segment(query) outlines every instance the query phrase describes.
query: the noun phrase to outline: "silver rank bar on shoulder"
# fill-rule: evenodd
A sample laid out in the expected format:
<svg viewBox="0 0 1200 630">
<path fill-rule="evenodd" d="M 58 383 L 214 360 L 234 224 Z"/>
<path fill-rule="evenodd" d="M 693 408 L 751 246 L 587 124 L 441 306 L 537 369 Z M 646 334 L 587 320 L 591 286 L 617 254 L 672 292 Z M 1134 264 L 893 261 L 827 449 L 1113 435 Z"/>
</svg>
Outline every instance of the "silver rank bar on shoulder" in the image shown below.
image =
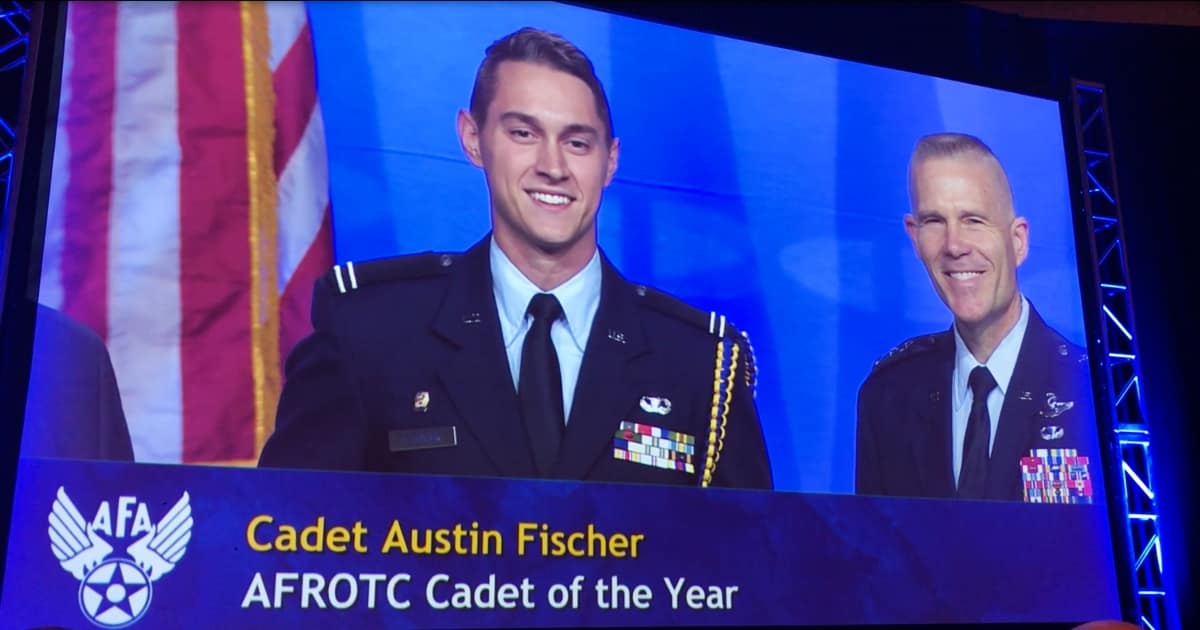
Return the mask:
<svg viewBox="0 0 1200 630">
<path fill-rule="evenodd" d="M 718 317 L 716 312 L 710 312 L 710 323 L 709 330 L 710 334 L 717 334 L 717 337 L 724 338 L 725 334 L 726 317 L 723 315 L 719 315 L 719 328 L 718 325 Z"/>
<path fill-rule="evenodd" d="M 347 292 L 343 275 L 341 265 L 334 265 L 334 271 L 339 292 L 343 294 Z M 355 291 L 358 287 L 354 266 L 352 260 L 346 263 L 347 272 L 350 283 L 350 289 Z"/>
</svg>

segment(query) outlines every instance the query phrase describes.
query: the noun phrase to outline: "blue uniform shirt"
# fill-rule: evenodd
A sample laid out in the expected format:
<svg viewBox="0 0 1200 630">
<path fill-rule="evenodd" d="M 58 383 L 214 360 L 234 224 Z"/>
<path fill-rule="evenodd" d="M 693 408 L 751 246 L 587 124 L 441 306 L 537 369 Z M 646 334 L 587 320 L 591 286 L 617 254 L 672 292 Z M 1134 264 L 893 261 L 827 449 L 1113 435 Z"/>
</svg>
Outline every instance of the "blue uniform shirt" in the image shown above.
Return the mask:
<svg viewBox="0 0 1200 630">
<path fill-rule="evenodd" d="M 579 373 L 592 324 L 599 306 L 602 275 L 598 249 L 584 268 L 562 284 L 548 291 L 556 297 L 562 306 L 564 317 L 552 324 L 551 335 L 560 366 L 565 418 L 569 420 Z M 518 387 L 523 342 L 532 322 L 526 311 L 531 298 L 542 291 L 513 264 L 492 238 L 490 245 L 490 265 L 494 293 L 504 346 L 514 387 Z"/>
</svg>

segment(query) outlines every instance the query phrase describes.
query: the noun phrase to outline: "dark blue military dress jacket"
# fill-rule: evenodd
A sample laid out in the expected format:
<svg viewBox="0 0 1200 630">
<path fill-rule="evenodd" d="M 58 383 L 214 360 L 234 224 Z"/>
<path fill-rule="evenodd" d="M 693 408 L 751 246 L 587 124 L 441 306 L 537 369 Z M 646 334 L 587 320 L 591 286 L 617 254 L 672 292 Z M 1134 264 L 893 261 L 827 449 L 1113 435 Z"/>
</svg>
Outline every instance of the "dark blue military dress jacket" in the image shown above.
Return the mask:
<svg viewBox="0 0 1200 630">
<path fill-rule="evenodd" d="M 859 391 L 856 464 L 856 490 L 859 494 L 951 498 L 956 496 L 951 447 L 951 375 L 954 367 L 955 345 L 953 330 L 908 340 L 877 363 Z M 1087 357 L 1083 350 L 1049 328 L 1030 304 L 1030 317 L 1004 400 L 989 463 L 986 499 L 1025 501 L 1022 461 L 1034 449 L 1073 449 L 1086 458 L 1094 503 L 1103 503 L 1100 483 L 1101 463 Z"/>
<path fill-rule="evenodd" d="M 771 471 L 753 397 L 754 363 L 748 339 L 720 317 L 694 308 L 661 293 L 625 281 L 603 255 L 601 298 L 583 358 L 573 405 L 556 460 L 550 470 L 537 470 L 503 347 L 488 259 L 489 237 L 461 255 L 428 253 L 339 266 L 316 283 L 313 306 L 314 333 L 299 343 L 289 357 L 275 430 L 261 453 L 260 466 L 455 475 L 568 479 L 663 484 L 772 488 Z"/>
<path fill-rule="evenodd" d="M 109 354 L 102 340 L 89 329 L 61 312 L 38 304 L 21 451 L 22 456 L 134 461 L 134 455 L 117 383 Z"/>
</svg>

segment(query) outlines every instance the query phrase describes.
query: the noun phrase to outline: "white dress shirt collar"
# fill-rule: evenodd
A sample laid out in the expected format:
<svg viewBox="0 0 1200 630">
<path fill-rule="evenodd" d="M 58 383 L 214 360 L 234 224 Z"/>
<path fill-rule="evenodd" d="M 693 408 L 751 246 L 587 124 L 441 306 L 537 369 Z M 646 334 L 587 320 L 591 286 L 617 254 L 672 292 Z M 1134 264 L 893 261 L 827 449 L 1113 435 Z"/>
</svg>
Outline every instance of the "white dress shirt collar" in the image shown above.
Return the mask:
<svg viewBox="0 0 1200 630">
<path fill-rule="evenodd" d="M 1029 308 L 1027 301 L 1022 294 L 1021 299 L 1020 315 L 1017 322 L 992 353 L 986 364 L 982 364 L 971 354 L 957 329 L 957 325 L 953 326 L 955 343 L 955 367 L 952 385 L 953 391 L 953 405 L 956 410 L 966 403 L 969 387 L 969 375 L 974 368 L 980 365 L 985 365 L 991 373 L 1002 396 L 1006 393 L 1014 370 L 1028 322 Z"/>
<path fill-rule="evenodd" d="M 501 327 L 505 348 L 509 347 L 516 337 L 526 326 L 526 310 L 530 301 L 535 294 L 543 292 L 514 265 L 492 237 L 490 245 L 490 263 L 495 298 L 501 320 Z M 598 249 L 587 264 L 571 278 L 547 292 L 553 294 L 562 306 L 566 326 L 579 351 L 583 352 L 599 304 L 602 274 Z"/>
</svg>

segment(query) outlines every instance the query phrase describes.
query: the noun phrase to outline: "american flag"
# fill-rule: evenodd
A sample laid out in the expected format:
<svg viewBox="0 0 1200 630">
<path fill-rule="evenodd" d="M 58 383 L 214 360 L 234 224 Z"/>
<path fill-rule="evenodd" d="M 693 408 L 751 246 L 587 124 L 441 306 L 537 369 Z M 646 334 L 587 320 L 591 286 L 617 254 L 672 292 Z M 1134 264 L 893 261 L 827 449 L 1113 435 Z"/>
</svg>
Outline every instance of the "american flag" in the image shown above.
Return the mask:
<svg viewBox="0 0 1200 630">
<path fill-rule="evenodd" d="M 39 301 L 89 326 L 104 339 L 111 354 L 138 462 L 250 464 L 271 432 L 287 351 L 308 331 L 312 281 L 331 265 L 332 245 L 324 128 L 317 98 L 312 40 L 304 3 L 95 2 L 70 4 Z"/>
</svg>

